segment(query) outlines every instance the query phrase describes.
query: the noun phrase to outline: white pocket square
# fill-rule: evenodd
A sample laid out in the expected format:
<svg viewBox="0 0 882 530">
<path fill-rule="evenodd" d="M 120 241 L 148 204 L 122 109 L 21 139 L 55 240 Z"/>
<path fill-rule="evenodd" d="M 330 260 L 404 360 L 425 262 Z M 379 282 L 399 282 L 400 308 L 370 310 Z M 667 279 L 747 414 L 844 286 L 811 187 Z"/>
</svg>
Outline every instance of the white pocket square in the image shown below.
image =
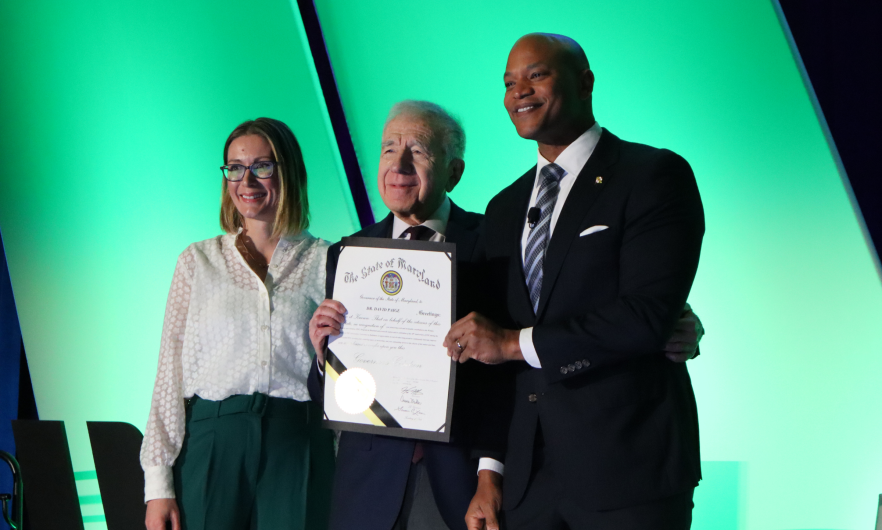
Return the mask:
<svg viewBox="0 0 882 530">
<path fill-rule="evenodd" d="M 604 225 L 596 225 L 586 229 L 579 234 L 581 238 L 582 237 L 588 235 L 608 229 L 608 226 Z"/>
</svg>

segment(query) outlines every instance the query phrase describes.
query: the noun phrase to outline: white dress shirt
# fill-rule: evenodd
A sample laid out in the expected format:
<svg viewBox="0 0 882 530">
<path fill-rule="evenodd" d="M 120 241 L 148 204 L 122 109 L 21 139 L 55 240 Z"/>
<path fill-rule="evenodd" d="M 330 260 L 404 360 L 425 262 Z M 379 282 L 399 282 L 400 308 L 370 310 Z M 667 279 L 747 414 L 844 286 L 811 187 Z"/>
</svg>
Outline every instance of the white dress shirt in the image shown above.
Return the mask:
<svg viewBox="0 0 882 530">
<path fill-rule="evenodd" d="M 266 281 L 262 282 L 245 261 L 235 246 L 236 234 L 228 234 L 192 244 L 179 256 L 167 302 L 160 346 L 159 361 L 149 417 L 141 450 L 141 463 L 145 473 L 145 500 L 175 497 L 172 468 L 180 451 L 185 431 L 185 399 L 196 395 L 209 400 L 221 400 L 234 395 L 248 395 L 259 392 L 270 396 L 310 401 L 306 383 L 314 352 L 308 337 L 308 322 L 324 295 L 327 243 L 305 232 L 299 235 L 284 237 L 279 241 L 269 264 Z"/>
<path fill-rule="evenodd" d="M 435 231 L 435 234 L 428 240 L 435 242 L 443 242 L 447 240 L 445 235 L 451 209 L 451 203 L 449 197 L 445 196 L 444 200 L 438 208 L 421 226 L 425 226 Z M 396 239 L 400 238 L 403 232 L 412 226 L 403 221 L 393 214 L 393 219 L 392 238 Z"/>
<path fill-rule="evenodd" d="M 548 236 L 550 241 L 562 208 L 579 174 L 592 154 L 600 138 L 602 129 L 596 121 L 593 126 L 583 133 L 558 156 L 554 163 L 561 167 L 565 172 L 559 183 L 560 188 L 550 221 Z M 542 368 L 532 338 L 533 327 L 522 329 L 519 336 L 519 344 L 525 360 L 534 368 Z M 550 163 L 539 153 L 535 180 L 527 211 L 524 215 L 525 220 L 530 207 L 535 207 L 541 183 L 541 170 Z M 531 230 L 528 223 L 525 223 L 521 242 L 522 262 L 524 261 L 528 238 Z"/>
</svg>

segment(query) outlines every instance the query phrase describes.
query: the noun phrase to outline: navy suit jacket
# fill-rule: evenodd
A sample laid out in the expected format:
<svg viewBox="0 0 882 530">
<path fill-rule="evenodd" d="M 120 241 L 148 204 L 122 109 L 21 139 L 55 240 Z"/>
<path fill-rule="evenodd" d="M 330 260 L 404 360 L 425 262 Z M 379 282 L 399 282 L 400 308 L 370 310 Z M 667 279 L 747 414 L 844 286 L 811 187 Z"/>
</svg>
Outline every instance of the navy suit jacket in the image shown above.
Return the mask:
<svg viewBox="0 0 882 530">
<path fill-rule="evenodd" d="M 484 456 L 502 459 L 507 430 L 507 418 L 499 412 L 505 405 L 499 401 L 504 394 L 499 388 L 506 383 L 496 376 L 497 370 L 475 362 L 457 365 L 451 444 L 423 442 L 425 463 L 437 506 L 447 525 L 452 529 L 465 529 L 464 517 L 477 485 L 477 458 Z M 340 439 L 332 499 L 330 529 L 390 530 L 400 512 L 415 445 L 415 440 L 343 431 Z M 480 307 L 480 299 L 477 295 L 481 281 L 482 246 L 479 241 L 482 215 L 466 212 L 452 203 L 445 240 L 457 245 L 457 319 Z M 390 238 L 392 233 L 393 217 L 390 213 L 385 219 L 354 234 L 355 237 Z M 328 249 L 326 296 L 332 298 L 337 262 L 341 247 L 338 243 Z M 312 399 L 320 403 L 323 397 L 321 377 L 314 362 L 307 381 Z"/>
<path fill-rule="evenodd" d="M 521 238 L 536 171 L 535 166 L 491 200 L 486 210 L 484 238 L 488 263 L 488 296 L 502 302 L 490 310 L 495 321 L 514 329 L 533 327 L 533 340 L 542 368 L 537 370 L 522 362 L 513 364 L 517 370 L 504 482 L 504 509 L 517 507 L 530 483 L 537 430 L 541 427 L 544 459 L 562 488 L 589 510 L 613 509 L 637 505 L 689 490 L 700 480 L 697 410 L 686 364 L 667 361 L 661 352 L 687 299 L 698 263 L 704 228 L 703 209 L 692 170 L 684 159 L 669 151 L 626 142 L 604 129 L 599 142 L 569 193 L 547 248 L 538 311 L 534 313 L 524 277 L 521 253 Z M 581 232 L 594 226 L 608 227 L 582 237 Z"/>
</svg>

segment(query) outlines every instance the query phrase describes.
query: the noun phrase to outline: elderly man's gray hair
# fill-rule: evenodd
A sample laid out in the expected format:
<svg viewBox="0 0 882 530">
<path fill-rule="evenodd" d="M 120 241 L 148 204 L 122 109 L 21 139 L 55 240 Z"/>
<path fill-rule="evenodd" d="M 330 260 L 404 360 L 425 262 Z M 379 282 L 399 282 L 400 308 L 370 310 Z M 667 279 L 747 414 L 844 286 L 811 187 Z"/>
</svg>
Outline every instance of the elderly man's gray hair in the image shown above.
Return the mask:
<svg viewBox="0 0 882 530">
<path fill-rule="evenodd" d="M 395 118 L 403 114 L 418 116 L 427 120 L 434 132 L 438 135 L 438 139 L 445 150 L 445 156 L 448 161 L 454 159 L 463 159 L 465 148 L 465 133 L 458 119 L 449 113 L 442 107 L 432 102 L 419 100 L 403 100 L 392 107 L 386 120 L 386 125 Z"/>
</svg>

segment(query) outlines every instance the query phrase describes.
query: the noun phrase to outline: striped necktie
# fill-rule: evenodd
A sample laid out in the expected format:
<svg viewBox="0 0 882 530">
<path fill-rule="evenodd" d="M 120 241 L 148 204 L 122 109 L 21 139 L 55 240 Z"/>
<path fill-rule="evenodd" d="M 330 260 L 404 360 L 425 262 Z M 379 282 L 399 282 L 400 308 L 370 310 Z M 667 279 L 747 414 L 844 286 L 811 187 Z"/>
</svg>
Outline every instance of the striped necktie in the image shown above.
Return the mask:
<svg viewBox="0 0 882 530">
<path fill-rule="evenodd" d="M 565 172 L 560 166 L 551 163 L 542 168 L 540 175 L 542 179 L 535 206 L 540 209 L 541 213 L 538 221 L 529 234 L 525 251 L 524 270 L 534 312 L 537 312 L 543 277 L 543 268 L 544 258 L 549 238 L 551 218 L 559 192 L 559 182 Z"/>
</svg>

